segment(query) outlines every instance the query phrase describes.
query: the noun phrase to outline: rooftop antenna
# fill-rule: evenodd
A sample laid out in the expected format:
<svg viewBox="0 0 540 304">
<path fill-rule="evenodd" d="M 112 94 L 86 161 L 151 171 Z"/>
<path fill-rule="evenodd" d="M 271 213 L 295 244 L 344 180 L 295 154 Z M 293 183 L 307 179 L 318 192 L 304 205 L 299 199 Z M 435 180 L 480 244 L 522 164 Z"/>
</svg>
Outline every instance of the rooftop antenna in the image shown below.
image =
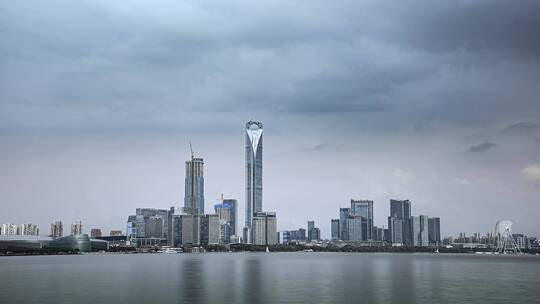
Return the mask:
<svg viewBox="0 0 540 304">
<path fill-rule="evenodd" d="M 189 141 L 191 156 L 192 161 L 194 158 L 194 152 L 193 152 L 191 140 Z"/>
</svg>

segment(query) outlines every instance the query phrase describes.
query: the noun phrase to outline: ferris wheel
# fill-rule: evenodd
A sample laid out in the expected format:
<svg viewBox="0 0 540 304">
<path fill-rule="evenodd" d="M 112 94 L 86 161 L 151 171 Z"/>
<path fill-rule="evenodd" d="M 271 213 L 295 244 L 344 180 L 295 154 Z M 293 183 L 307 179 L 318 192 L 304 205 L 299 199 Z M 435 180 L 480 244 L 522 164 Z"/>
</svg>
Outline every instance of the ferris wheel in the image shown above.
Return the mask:
<svg viewBox="0 0 540 304">
<path fill-rule="evenodd" d="M 506 254 L 517 253 L 521 253 L 521 252 L 512 234 L 512 228 L 513 222 L 509 220 L 501 220 L 496 223 L 494 233 L 496 245 L 494 252 L 497 253 Z"/>
</svg>

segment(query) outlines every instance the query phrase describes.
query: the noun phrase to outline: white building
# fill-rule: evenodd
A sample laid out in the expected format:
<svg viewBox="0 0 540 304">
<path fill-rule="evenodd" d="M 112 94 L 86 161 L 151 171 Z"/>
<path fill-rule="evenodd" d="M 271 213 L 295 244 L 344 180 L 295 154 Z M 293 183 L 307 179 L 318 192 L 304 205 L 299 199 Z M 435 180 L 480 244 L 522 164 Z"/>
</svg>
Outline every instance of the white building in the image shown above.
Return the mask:
<svg viewBox="0 0 540 304">
<path fill-rule="evenodd" d="M 253 244 L 258 245 L 274 245 L 278 243 L 277 234 L 277 229 L 276 212 L 256 212 L 253 217 L 252 233 L 253 235 Z"/>
<path fill-rule="evenodd" d="M 39 231 L 38 226 L 34 224 L 29 223 L 27 224 L 21 224 L 19 228 L 20 235 L 39 235 Z"/>
</svg>

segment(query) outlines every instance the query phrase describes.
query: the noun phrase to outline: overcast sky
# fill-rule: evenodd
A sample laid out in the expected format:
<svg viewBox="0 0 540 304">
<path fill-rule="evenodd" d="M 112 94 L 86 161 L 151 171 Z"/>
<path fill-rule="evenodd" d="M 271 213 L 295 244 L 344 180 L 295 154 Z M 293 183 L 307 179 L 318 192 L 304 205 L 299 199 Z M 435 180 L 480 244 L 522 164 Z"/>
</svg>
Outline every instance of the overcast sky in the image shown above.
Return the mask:
<svg viewBox="0 0 540 304">
<path fill-rule="evenodd" d="M 204 158 L 206 210 L 210 210 L 221 194 L 240 200 L 240 224 L 244 214 L 244 124 L 252 118 L 264 123 L 264 176 L 263 209 L 277 212 L 279 230 L 303 228 L 313 219 L 325 238 L 330 236 L 330 218 L 339 218 L 338 208 L 348 206 L 350 198 L 374 200 L 375 225 L 386 226 L 390 199 L 411 199 L 413 215 L 440 216 L 443 235 L 492 231 L 497 219 L 513 219 L 515 231 L 540 236 L 540 21 L 540 1 L 429 1 L 126 1 L 0 1 L 0 223 L 37 223 L 46 235 L 50 221 L 61 220 L 67 225 L 81 219 L 86 233 L 90 228 L 125 229 L 127 217 L 138 207 L 168 208 L 183 203 L 184 162 L 189 158 L 189 139 L 197 155 Z"/>
</svg>

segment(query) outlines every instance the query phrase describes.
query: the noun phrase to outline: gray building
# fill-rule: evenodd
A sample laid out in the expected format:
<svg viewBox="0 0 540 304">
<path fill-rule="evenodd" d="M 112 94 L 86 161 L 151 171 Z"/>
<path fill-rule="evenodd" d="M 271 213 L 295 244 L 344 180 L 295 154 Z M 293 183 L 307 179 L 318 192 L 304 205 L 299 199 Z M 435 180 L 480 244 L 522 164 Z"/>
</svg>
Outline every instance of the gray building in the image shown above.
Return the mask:
<svg viewBox="0 0 540 304">
<path fill-rule="evenodd" d="M 389 224 L 388 233 L 389 234 L 388 241 L 389 241 L 394 245 L 403 245 L 404 243 L 403 234 L 404 220 L 401 219 L 396 217 L 389 217 L 388 220 L 388 226 Z"/>
<path fill-rule="evenodd" d="M 307 228 L 308 240 L 309 242 L 314 241 L 319 241 L 321 238 L 320 233 L 320 229 L 316 227 L 315 226 L 315 222 L 313 221 L 308 221 L 308 230 Z"/>
<path fill-rule="evenodd" d="M 432 217 L 428 218 L 428 231 L 429 241 L 430 245 L 441 245 L 440 228 L 440 219 L 441 218 L 437 217 L 430 218 Z"/>
<path fill-rule="evenodd" d="M 351 209 L 349 208 L 340 208 L 339 228 L 340 228 L 340 239 L 346 242 L 349 238 L 348 226 L 348 222 L 347 221 L 351 214 Z"/>
<path fill-rule="evenodd" d="M 253 222 L 252 229 L 253 241 L 252 243 L 256 245 L 272 245 L 277 244 L 277 225 L 276 216 L 275 212 L 256 212 L 253 216 Z"/>
<path fill-rule="evenodd" d="M 362 216 L 366 220 L 362 229 L 362 240 L 366 241 L 369 240 L 373 240 L 373 229 L 374 225 L 373 216 L 373 200 L 357 200 L 351 199 L 351 214 L 355 216 Z"/>
<path fill-rule="evenodd" d="M 254 235 L 253 226 L 254 214 L 258 212 L 262 212 L 262 202 L 263 180 L 263 176 L 262 172 L 263 168 L 263 127 L 262 123 L 255 121 L 250 121 L 246 123 L 245 157 L 246 187 L 246 210 L 245 219 L 244 242 L 249 243 L 256 243 L 252 241 Z"/>
<path fill-rule="evenodd" d="M 238 205 L 238 201 L 235 199 L 223 199 L 222 202 L 223 206 L 229 206 L 230 220 L 229 219 L 230 229 L 230 235 L 237 235 L 237 223 Z"/>
<path fill-rule="evenodd" d="M 334 241 L 338 241 L 340 238 L 340 220 L 338 219 L 331 219 L 331 240 Z"/>
<path fill-rule="evenodd" d="M 200 231 L 200 245 L 215 245 L 220 243 L 221 234 L 220 227 L 220 220 L 218 214 L 209 214 L 201 216 Z"/>
<path fill-rule="evenodd" d="M 428 227 L 428 217 L 424 215 L 419 216 L 415 216 L 411 217 L 411 232 L 413 237 L 413 241 L 412 246 L 429 246 Z"/>
<path fill-rule="evenodd" d="M 348 234 L 347 241 L 352 242 L 359 242 L 363 241 L 362 232 L 363 223 L 365 223 L 365 219 L 361 216 L 357 216 L 351 215 L 347 220 L 347 229 Z"/>
<path fill-rule="evenodd" d="M 185 186 L 184 207 L 186 212 L 191 214 L 200 215 L 204 215 L 204 163 L 202 158 L 195 158 L 192 156 L 191 160 L 185 162 Z"/>
<path fill-rule="evenodd" d="M 412 239 L 410 219 L 411 215 L 411 202 L 408 200 L 398 200 L 390 199 L 390 211 L 389 224 L 388 222 L 389 229 L 398 229 L 395 225 L 391 225 L 391 219 L 393 218 L 402 220 L 402 224 L 401 231 L 402 235 L 399 238 L 403 241 L 397 242 L 406 245 L 412 245 L 413 243 Z M 391 231 L 392 239 L 395 239 L 396 232 Z"/>
<path fill-rule="evenodd" d="M 76 222 L 72 223 L 71 228 L 71 235 L 77 235 L 82 234 L 83 229 L 82 222 L 80 221 L 78 222 Z"/>
</svg>

